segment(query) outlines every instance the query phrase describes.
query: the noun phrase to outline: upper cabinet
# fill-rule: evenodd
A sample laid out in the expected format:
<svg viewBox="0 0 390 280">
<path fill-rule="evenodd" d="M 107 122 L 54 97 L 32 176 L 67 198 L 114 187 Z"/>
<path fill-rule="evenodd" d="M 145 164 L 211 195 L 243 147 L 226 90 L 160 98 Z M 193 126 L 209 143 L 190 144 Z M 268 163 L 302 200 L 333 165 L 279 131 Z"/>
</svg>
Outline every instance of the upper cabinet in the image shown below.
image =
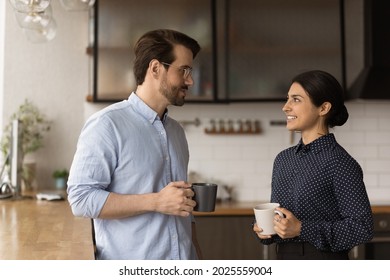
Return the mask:
<svg viewBox="0 0 390 280">
<path fill-rule="evenodd" d="M 189 99 L 198 100 L 212 100 L 214 92 L 212 87 L 214 79 L 213 74 L 213 54 L 212 9 L 210 0 L 168 0 L 164 1 L 158 0 L 97 0 L 91 18 L 92 26 L 91 31 L 93 35 L 91 39 L 93 60 L 92 75 L 92 101 L 112 102 L 128 98 L 131 91 L 135 90 L 136 85 L 132 70 L 134 57 L 133 47 L 140 36 L 149 31 L 155 29 L 167 28 L 181 31 L 197 39 L 202 49 L 194 62 L 192 75 L 195 83 L 191 90 Z"/>
<path fill-rule="evenodd" d="M 291 79 L 297 74 L 306 70 L 321 69 L 334 74 L 342 83 L 342 54 L 341 17 L 339 0 L 245 0 L 228 0 L 225 9 L 225 17 L 220 24 L 220 32 L 226 44 L 222 41 L 220 45 L 225 46 L 226 58 L 226 67 L 220 70 L 226 72 L 225 90 L 227 98 L 231 101 L 260 100 L 285 100 Z"/>
<path fill-rule="evenodd" d="M 195 83 L 186 99 L 191 102 L 224 102 L 284 100 L 292 77 L 301 72 L 311 69 L 320 69 L 331 72 L 343 83 L 343 64 L 341 7 L 340 0 L 197 0 L 97 0 L 91 16 L 91 50 L 92 55 L 91 96 L 90 100 L 96 102 L 113 102 L 126 99 L 131 91 L 135 90 L 136 86 L 132 70 L 133 56 L 133 47 L 137 39 L 144 33 L 153 29 L 166 28 L 175 29 L 193 37 L 200 43 L 202 50 L 194 61 L 193 79 Z"/>
</svg>

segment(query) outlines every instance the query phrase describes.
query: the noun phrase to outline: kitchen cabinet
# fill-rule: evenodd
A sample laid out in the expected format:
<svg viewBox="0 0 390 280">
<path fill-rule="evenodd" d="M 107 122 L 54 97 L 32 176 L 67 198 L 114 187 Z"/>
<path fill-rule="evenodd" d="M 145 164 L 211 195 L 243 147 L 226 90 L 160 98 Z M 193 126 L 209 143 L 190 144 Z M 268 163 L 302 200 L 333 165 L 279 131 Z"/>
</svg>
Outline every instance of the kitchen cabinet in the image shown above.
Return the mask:
<svg viewBox="0 0 390 280">
<path fill-rule="evenodd" d="M 149 30 L 165 28 L 178 30 L 195 37 L 203 48 L 194 61 L 192 76 L 196 84 L 190 89 L 189 100 L 213 100 L 213 87 L 214 75 L 213 64 L 213 56 L 212 9 L 210 0 L 169 0 L 165 1 L 155 0 L 97 0 L 91 14 L 91 38 L 92 68 L 91 75 L 92 101 L 112 102 L 126 99 L 131 91 L 135 90 L 136 85 L 132 69 L 134 57 L 133 46 L 140 37 Z"/>
<path fill-rule="evenodd" d="M 343 83 L 342 65 L 343 60 L 341 27 L 342 23 L 341 4 L 339 0 L 293 0 L 248 0 L 244 1 L 236 0 L 228 0 L 226 4 L 224 17 L 218 20 L 221 24 L 217 32 L 226 44 L 220 43 L 219 46 L 224 46 L 226 55 L 226 66 L 221 71 L 226 80 L 221 79 L 219 83 L 225 86 L 226 98 L 230 101 L 265 100 L 285 100 L 292 76 L 307 70 L 318 69 L 330 72 Z"/>
<path fill-rule="evenodd" d="M 275 244 L 269 246 L 261 244 L 252 231 L 253 216 L 238 216 L 234 215 L 230 216 L 206 216 L 196 217 L 197 238 L 205 260 L 250 260 L 271 259 L 275 259 Z"/>
<path fill-rule="evenodd" d="M 261 203 L 257 201 L 247 202 L 228 201 L 228 202 L 218 202 L 214 212 L 194 212 L 196 224 L 197 238 L 203 254 L 203 258 L 207 260 L 248 260 L 275 259 L 275 245 L 263 245 L 254 234 L 252 230 L 252 224 L 254 220 L 253 206 Z"/>
<path fill-rule="evenodd" d="M 369 242 L 360 245 L 352 249 L 351 254 L 351 259 L 381 260 L 390 260 L 390 206 L 384 206 L 380 207 L 376 206 L 378 207 L 373 207 L 374 229 L 374 235 L 373 239 Z"/>
<path fill-rule="evenodd" d="M 276 251 L 275 244 L 267 245 L 262 245 L 253 233 L 251 225 L 254 219 L 253 206 L 265 201 L 239 202 L 227 202 L 217 203 L 216 208 L 214 212 L 194 212 L 196 224 L 197 236 L 199 244 L 203 253 L 204 260 L 245 260 L 268 259 L 272 260 L 276 259 Z M 390 206 L 386 205 L 373 205 L 372 209 L 374 216 L 374 239 L 370 242 L 354 247 L 350 253 L 350 259 L 389 259 L 390 235 Z"/>
<path fill-rule="evenodd" d="M 169 0 L 165 1 L 153 0 L 97 0 L 91 15 L 91 47 L 92 51 L 91 100 L 97 102 L 111 102 L 125 99 L 136 86 L 132 71 L 133 51 L 132 47 L 137 39 L 144 33 L 152 29 L 163 28 L 176 29 L 193 37 L 202 45 L 202 50 L 194 62 L 193 78 L 195 83 L 186 99 L 191 102 L 231 102 L 254 101 L 277 101 L 284 100 L 292 77 L 303 71 L 311 69 L 321 69 L 330 72 L 344 85 L 343 64 L 342 21 L 342 0 L 245 0 Z"/>
</svg>

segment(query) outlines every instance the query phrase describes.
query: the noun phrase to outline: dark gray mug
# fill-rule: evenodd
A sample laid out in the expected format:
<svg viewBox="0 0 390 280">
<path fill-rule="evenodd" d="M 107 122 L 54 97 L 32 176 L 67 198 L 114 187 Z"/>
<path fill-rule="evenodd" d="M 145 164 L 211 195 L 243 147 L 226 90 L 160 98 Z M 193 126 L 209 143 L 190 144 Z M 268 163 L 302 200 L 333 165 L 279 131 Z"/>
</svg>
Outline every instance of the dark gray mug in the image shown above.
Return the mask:
<svg viewBox="0 0 390 280">
<path fill-rule="evenodd" d="M 216 198 L 217 192 L 217 184 L 209 183 L 193 183 L 192 186 L 192 190 L 193 190 L 195 194 L 193 198 L 196 202 L 197 203 L 195 207 L 194 206 L 194 211 L 205 212 L 213 212 L 215 209 Z"/>
</svg>

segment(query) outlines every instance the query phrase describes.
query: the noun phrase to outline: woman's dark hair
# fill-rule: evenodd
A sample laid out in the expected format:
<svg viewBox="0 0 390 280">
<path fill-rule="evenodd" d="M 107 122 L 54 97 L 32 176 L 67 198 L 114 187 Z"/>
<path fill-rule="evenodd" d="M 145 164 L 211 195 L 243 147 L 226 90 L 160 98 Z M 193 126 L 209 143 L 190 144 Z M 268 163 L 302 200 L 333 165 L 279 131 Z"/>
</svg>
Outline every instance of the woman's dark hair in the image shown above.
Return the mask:
<svg viewBox="0 0 390 280">
<path fill-rule="evenodd" d="M 292 79 L 292 83 L 296 82 L 302 86 L 309 96 L 313 104 L 318 107 L 322 105 L 324 102 L 328 102 L 332 105 L 330 110 L 326 119 L 326 125 L 330 127 L 338 126 L 342 126 L 347 120 L 349 116 L 347 109 L 344 104 L 344 91 L 342 87 L 338 81 L 330 74 L 324 71 L 318 70 L 307 71 L 296 76 Z"/>
<path fill-rule="evenodd" d="M 134 47 L 135 55 L 134 67 L 133 69 L 137 85 L 141 85 L 144 81 L 147 69 L 151 60 L 156 59 L 162 62 L 171 63 L 176 59 L 173 50 L 175 45 L 182 45 L 191 50 L 194 58 L 195 58 L 200 49 L 198 42 L 192 38 L 180 32 L 167 29 L 160 29 L 147 32 L 138 40 Z"/>
</svg>

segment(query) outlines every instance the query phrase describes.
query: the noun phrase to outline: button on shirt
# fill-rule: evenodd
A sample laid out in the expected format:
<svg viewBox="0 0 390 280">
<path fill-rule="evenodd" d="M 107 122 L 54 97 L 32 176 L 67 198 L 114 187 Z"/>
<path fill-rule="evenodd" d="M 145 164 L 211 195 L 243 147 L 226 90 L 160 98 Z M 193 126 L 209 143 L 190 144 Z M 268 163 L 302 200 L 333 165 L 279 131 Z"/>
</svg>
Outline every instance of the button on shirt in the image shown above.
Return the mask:
<svg viewBox="0 0 390 280">
<path fill-rule="evenodd" d="M 333 134 L 329 134 L 319 138 L 305 146 L 301 141 L 297 146 L 284 150 L 276 157 L 273 168 L 271 201 L 276 202 L 293 213 L 302 223 L 301 236 L 291 239 L 282 239 L 276 235 L 269 239 L 262 240 L 265 244 L 285 242 L 308 242 L 321 250 L 338 252 L 350 249 L 357 245 L 371 240 L 373 236 L 373 219 L 370 204 L 363 180 L 362 170 L 358 163 L 337 143 Z"/>
<path fill-rule="evenodd" d="M 68 197 L 73 213 L 77 216 L 94 218 L 95 233 L 98 259 L 196 259 L 196 254 L 192 242 L 192 234 L 191 225 L 193 217 L 179 217 L 153 212 L 121 219 L 97 219 L 110 192 L 122 194 L 141 194 L 158 192 L 172 181 L 186 181 L 189 156 L 188 146 L 183 129 L 180 124 L 165 114 L 163 120 L 133 92 L 129 99 L 109 106 L 93 115 L 86 123 L 80 135 L 70 173 L 68 184 Z"/>
</svg>

